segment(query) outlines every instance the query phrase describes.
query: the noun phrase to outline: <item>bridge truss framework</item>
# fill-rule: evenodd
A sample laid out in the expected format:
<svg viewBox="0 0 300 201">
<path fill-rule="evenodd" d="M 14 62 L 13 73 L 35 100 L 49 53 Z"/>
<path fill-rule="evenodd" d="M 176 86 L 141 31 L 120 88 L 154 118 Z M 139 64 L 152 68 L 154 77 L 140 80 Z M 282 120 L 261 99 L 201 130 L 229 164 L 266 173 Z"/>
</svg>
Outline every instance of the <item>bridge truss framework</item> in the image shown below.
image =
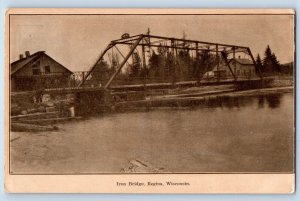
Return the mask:
<svg viewBox="0 0 300 201">
<path fill-rule="evenodd" d="M 178 50 L 185 50 L 193 52 L 198 53 L 202 51 L 207 51 L 216 55 L 217 61 L 217 67 L 219 67 L 220 55 L 223 60 L 230 71 L 235 81 L 237 80 L 237 76 L 236 76 L 228 59 L 228 55 L 232 55 L 232 58 L 235 58 L 237 53 L 243 53 L 249 55 L 258 72 L 259 77 L 262 78 L 260 70 L 256 67 L 256 62 L 249 47 L 216 43 L 185 39 L 176 38 L 159 36 L 147 34 L 141 34 L 137 35 L 131 36 L 111 41 L 104 50 L 101 54 L 96 62 L 87 74 L 79 85 L 79 86 L 83 86 L 86 81 L 95 69 L 98 63 L 103 59 L 105 54 L 112 48 L 116 47 L 119 52 L 124 59 L 120 62 L 115 71 L 104 86 L 105 89 L 109 87 L 114 79 L 120 72 L 129 59 L 139 46 L 141 47 L 142 53 L 142 67 L 146 69 L 146 47 L 149 51 L 153 47 L 161 47 L 168 48 L 175 56 Z M 126 55 L 123 55 L 117 47 L 119 45 L 125 45 L 129 47 L 129 50 Z"/>
</svg>

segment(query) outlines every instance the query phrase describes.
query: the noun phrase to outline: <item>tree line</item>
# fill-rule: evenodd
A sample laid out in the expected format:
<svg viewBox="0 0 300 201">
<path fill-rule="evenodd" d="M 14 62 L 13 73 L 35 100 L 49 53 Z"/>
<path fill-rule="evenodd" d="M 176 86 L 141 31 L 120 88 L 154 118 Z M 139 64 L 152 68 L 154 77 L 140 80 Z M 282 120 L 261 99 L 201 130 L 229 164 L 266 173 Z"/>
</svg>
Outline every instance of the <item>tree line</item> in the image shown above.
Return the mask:
<svg viewBox="0 0 300 201">
<path fill-rule="evenodd" d="M 292 65 L 282 65 L 278 60 L 274 52 L 272 52 L 272 51 L 269 45 L 268 45 L 265 50 L 263 59 L 262 60 L 259 54 L 258 54 L 256 58 L 257 70 L 259 70 L 262 74 L 267 75 L 277 74 L 282 73 L 287 74 L 291 74 L 293 73 L 293 64 L 291 63 Z"/>
<path fill-rule="evenodd" d="M 131 62 L 126 64 L 125 71 L 123 70 L 118 74 L 117 79 L 122 80 L 144 79 L 165 80 L 172 81 L 195 80 L 200 80 L 206 72 L 211 71 L 216 66 L 218 61 L 222 64 L 222 59 L 221 55 L 212 54 L 209 50 L 203 50 L 196 53 L 192 54 L 188 47 L 183 44 L 183 49 L 173 49 L 166 47 L 161 44 L 160 46 L 154 49 L 149 49 L 148 52 L 150 52 L 149 57 L 144 59 L 148 61 L 146 65 L 137 50 L 132 55 Z M 275 54 L 268 45 L 264 53 L 263 60 L 258 53 L 256 58 L 257 70 L 258 71 L 265 75 L 269 75 L 281 73 L 293 73 L 293 65 L 281 65 Z M 103 59 L 97 64 L 92 75 L 93 79 L 98 80 L 108 80 L 111 75 L 115 72 L 119 64 L 119 57 L 116 53 L 110 55 L 109 63 Z"/>
<path fill-rule="evenodd" d="M 205 50 L 192 55 L 188 47 L 181 49 L 175 50 L 165 47 L 161 44 L 160 46 L 155 49 L 149 50 L 150 54 L 147 59 L 147 65 L 145 64 L 138 51 L 135 51 L 132 55 L 131 62 L 126 64 L 125 71 L 120 72 L 117 78 L 120 79 L 146 79 L 144 78 L 150 79 L 176 81 L 195 79 L 201 79 L 205 72 L 212 70 L 217 63 L 216 55 L 209 52 L 209 50 Z M 107 80 L 111 74 L 115 72 L 117 67 L 119 64 L 119 59 L 117 54 L 112 54 L 109 62 L 103 60 L 99 61 L 95 68 L 92 75 L 93 79 L 103 80 Z"/>
<path fill-rule="evenodd" d="M 161 46 L 157 48 L 157 52 L 153 50 L 149 59 L 149 64 L 147 74 L 150 77 L 156 77 L 164 79 L 184 80 L 193 79 L 199 79 L 203 76 L 205 72 L 212 70 L 216 63 L 216 55 L 213 54 L 206 50 L 199 52 L 194 55 L 191 54 L 188 48 L 184 49 L 172 50 L 165 47 Z"/>
</svg>

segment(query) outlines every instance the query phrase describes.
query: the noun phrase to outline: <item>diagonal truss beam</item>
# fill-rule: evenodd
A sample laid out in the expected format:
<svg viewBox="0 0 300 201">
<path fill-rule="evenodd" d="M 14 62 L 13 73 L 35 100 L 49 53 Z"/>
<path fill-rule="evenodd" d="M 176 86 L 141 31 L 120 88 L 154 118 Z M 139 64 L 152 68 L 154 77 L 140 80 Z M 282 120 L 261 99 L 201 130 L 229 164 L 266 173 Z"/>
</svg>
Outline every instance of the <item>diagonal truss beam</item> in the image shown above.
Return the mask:
<svg viewBox="0 0 300 201">
<path fill-rule="evenodd" d="M 115 46 L 116 45 L 112 43 L 111 42 L 101 54 L 99 58 L 96 62 L 88 72 L 87 74 L 79 85 L 80 88 L 85 82 L 90 75 L 96 67 L 99 62 L 101 61 L 108 50 Z"/>
<path fill-rule="evenodd" d="M 131 48 L 129 52 L 126 56 L 122 62 L 116 70 L 116 71 L 110 78 L 104 87 L 106 89 L 108 88 L 113 80 L 116 76 L 121 70 L 124 65 L 132 54 L 138 45 L 141 41 L 143 37 L 144 36 L 140 36 L 136 41 L 132 47 Z"/>
<path fill-rule="evenodd" d="M 262 79 L 262 73 L 260 68 L 258 68 L 257 64 L 254 58 L 250 49 L 251 48 L 247 48 L 248 53 L 252 60 L 255 66 L 255 69 L 257 69 L 259 77 Z"/>
<path fill-rule="evenodd" d="M 236 76 L 233 71 L 231 67 L 229 62 L 228 61 L 227 57 L 226 57 L 224 52 L 221 52 L 221 54 L 225 62 L 231 73 L 234 78 L 235 82 L 237 80 Z"/>
</svg>

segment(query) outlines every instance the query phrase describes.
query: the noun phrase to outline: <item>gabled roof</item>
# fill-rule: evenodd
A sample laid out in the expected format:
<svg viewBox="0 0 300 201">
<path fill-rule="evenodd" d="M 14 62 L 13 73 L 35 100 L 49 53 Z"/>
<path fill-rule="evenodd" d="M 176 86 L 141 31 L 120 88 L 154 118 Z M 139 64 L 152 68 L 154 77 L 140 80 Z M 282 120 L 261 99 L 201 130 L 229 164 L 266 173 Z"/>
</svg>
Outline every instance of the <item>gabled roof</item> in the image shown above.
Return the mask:
<svg viewBox="0 0 300 201">
<path fill-rule="evenodd" d="M 12 63 L 11 64 L 11 72 L 10 70 L 11 75 L 12 75 L 22 68 L 29 63 L 34 60 L 40 57 L 44 51 L 41 51 L 37 52 L 29 56 L 22 59 L 20 59 Z"/>
<path fill-rule="evenodd" d="M 230 59 L 229 63 L 230 62 L 234 60 L 239 63 L 243 65 L 254 65 L 253 61 L 248 59 L 243 59 L 237 58 L 233 59 L 234 58 Z"/>
<path fill-rule="evenodd" d="M 22 59 L 20 59 L 12 63 L 11 64 L 10 74 L 12 75 L 16 73 L 18 71 L 24 67 L 28 64 L 35 61 L 39 58 L 44 55 L 48 57 L 50 59 L 54 61 L 71 73 L 73 74 L 73 72 L 68 69 L 58 62 L 45 53 L 45 51 L 39 51 L 29 56 Z"/>
</svg>

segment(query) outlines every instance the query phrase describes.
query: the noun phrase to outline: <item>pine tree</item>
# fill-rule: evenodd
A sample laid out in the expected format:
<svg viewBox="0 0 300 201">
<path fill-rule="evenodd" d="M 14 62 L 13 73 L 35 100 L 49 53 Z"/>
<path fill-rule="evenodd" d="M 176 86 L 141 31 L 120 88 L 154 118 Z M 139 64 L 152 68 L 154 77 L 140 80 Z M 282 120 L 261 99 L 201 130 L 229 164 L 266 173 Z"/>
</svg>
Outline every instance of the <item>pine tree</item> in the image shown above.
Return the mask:
<svg viewBox="0 0 300 201">
<path fill-rule="evenodd" d="M 102 58 L 96 65 L 94 69 L 91 74 L 91 80 L 95 80 L 100 81 L 107 79 L 110 75 L 109 74 L 110 69 L 108 63 Z"/>
<path fill-rule="evenodd" d="M 190 55 L 188 50 L 182 49 L 183 50 L 179 50 L 178 55 L 177 61 L 178 63 L 177 74 L 179 77 L 179 79 L 187 79 L 192 70 L 192 59 Z"/>
<path fill-rule="evenodd" d="M 256 69 L 256 73 L 259 73 L 259 71 L 262 72 L 263 70 L 263 66 L 261 58 L 259 54 L 258 53 L 256 60 L 256 66 L 257 64 Z"/>
<path fill-rule="evenodd" d="M 137 52 L 134 52 L 133 55 L 133 63 L 131 67 L 130 76 L 135 77 L 139 76 L 141 69 L 141 60 Z"/>
<path fill-rule="evenodd" d="M 163 68 L 162 64 L 163 62 L 162 56 L 159 54 L 157 54 L 153 49 L 151 55 L 149 59 L 149 63 L 150 69 L 149 68 L 150 74 L 150 76 L 157 77 L 161 76 L 160 73 L 160 68 Z"/>
<path fill-rule="evenodd" d="M 271 59 L 272 64 L 273 70 L 272 68 L 273 72 L 280 72 L 280 64 L 278 60 L 277 59 L 276 55 L 273 53 L 272 52 Z"/>
<path fill-rule="evenodd" d="M 271 73 L 273 69 L 272 64 L 272 59 L 271 61 L 272 55 L 272 54 L 269 44 L 266 49 L 264 54 L 263 65 L 263 72 L 266 73 Z"/>
<path fill-rule="evenodd" d="M 271 73 L 280 72 L 280 64 L 274 52 L 273 54 L 269 46 L 270 45 L 268 45 L 265 51 L 265 53 L 263 61 L 263 72 L 267 73 Z"/>
<path fill-rule="evenodd" d="M 176 71 L 175 62 L 175 58 L 172 52 L 168 51 L 166 55 L 165 63 L 164 67 L 165 71 L 164 69 L 164 74 L 165 78 L 169 77 L 173 79 L 174 80 L 176 80 Z"/>
</svg>

